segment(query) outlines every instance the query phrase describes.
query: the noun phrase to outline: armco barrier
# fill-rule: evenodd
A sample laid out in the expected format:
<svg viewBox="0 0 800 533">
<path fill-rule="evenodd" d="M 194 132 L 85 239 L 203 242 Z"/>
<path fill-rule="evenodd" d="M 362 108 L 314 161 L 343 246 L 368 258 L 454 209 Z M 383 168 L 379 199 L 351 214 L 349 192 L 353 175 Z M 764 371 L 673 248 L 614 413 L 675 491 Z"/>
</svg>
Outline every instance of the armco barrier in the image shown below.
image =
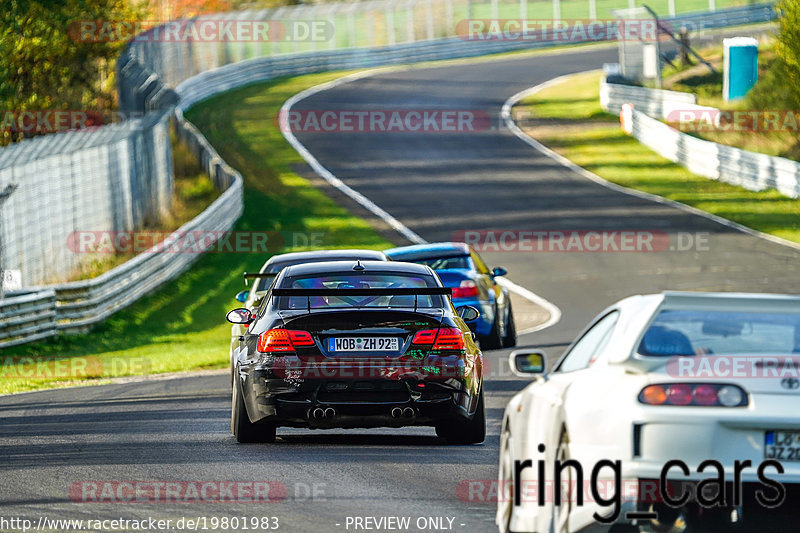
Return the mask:
<svg viewBox="0 0 800 533">
<path fill-rule="evenodd" d="M 791 198 L 800 198 L 800 163 L 783 158 L 748 151 L 700 139 L 677 130 L 629 105 L 624 105 L 622 112 L 622 122 L 633 137 L 667 159 L 685 166 L 689 171 L 704 177 L 721 181 L 755 191 L 774 189 Z"/>
<path fill-rule="evenodd" d="M 53 335 L 57 332 L 56 317 L 56 298 L 54 289 L 47 289 L 26 293 L 22 293 L 0 300 L 0 348 L 33 341 Z"/>
<path fill-rule="evenodd" d="M 624 104 L 629 103 L 639 110 L 653 117 L 666 118 L 670 112 L 676 109 L 700 109 L 704 107 L 696 105 L 696 96 L 691 93 L 654 89 L 629 85 L 608 83 L 603 79 L 600 86 L 600 104 L 604 111 L 618 115 Z"/>
<path fill-rule="evenodd" d="M 67 280 L 79 268 L 84 257 L 73 253 L 66 244 L 74 231 L 135 231 L 160 220 L 169 212 L 173 195 L 173 179 L 171 149 L 169 141 L 170 107 L 160 111 L 118 123 L 86 130 L 52 134 L 23 141 L 0 149 L 0 188 L 11 182 L 19 186 L 2 206 L 0 225 L 2 244 L 2 268 L 20 270 L 25 287 Z"/>
</svg>

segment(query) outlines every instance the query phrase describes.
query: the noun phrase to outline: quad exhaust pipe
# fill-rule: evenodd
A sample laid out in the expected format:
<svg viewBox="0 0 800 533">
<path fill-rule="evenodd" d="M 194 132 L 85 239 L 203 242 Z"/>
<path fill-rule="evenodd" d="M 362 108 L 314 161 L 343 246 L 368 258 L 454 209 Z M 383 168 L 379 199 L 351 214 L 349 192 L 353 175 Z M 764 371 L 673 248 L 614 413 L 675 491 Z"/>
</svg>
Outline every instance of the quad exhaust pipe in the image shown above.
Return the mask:
<svg viewBox="0 0 800 533">
<path fill-rule="evenodd" d="M 324 409 L 319 407 L 313 410 L 311 414 L 315 420 L 320 421 L 326 419 L 331 419 L 335 417 L 336 413 L 335 409 L 329 407 Z"/>
</svg>

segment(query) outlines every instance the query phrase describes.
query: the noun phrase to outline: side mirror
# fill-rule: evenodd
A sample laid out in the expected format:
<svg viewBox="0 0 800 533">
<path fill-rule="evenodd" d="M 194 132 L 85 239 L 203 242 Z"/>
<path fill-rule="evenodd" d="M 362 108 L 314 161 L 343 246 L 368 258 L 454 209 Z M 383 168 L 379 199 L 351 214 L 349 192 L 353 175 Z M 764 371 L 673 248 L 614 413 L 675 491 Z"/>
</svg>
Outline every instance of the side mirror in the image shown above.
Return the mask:
<svg viewBox="0 0 800 533">
<path fill-rule="evenodd" d="M 466 322 L 471 322 L 478 319 L 480 315 L 479 310 L 472 306 L 466 305 L 464 306 L 460 306 L 456 308 L 459 317 L 463 319 Z"/>
<path fill-rule="evenodd" d="M 509 366 L 514 374 L 521 377 L 530 377 L 545 374 L 545 353 L 539 350 L 514 350 L 509 356 Z"/>
<path fill-rule="evenodd" d="M 228 321 L 234 324 L 249 324 L 253 322 L 255 317 L 250 311 L 244 308 L 239 308 L 231 310 L 227 313 L 226 318 Z"/>
<path fill-rule="evenodd" d="M 505 268 L 501 267 L 495 267 L 492 271 L 492 275 L 496 277 L 501 276 L 506 276 L 508 272 Z"/>
<path fill-rule="evenodd" d="M 249 290 L 245 290 L 236 294 L 235 299 L 240 302 L 242 303 L 246 302 L 249 296 Z"/>
</svg>

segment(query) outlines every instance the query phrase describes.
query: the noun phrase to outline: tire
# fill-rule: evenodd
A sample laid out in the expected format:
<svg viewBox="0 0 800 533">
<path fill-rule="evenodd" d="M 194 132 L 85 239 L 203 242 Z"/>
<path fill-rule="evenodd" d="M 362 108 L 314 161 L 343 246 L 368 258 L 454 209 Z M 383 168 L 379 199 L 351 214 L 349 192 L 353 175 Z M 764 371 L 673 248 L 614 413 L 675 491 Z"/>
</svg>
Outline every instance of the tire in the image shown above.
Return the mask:
<svg viewBox="0 0 800 533">
<path fill-rule="evenodd" d="M 561 493 L 561 505 L 556 506 L 554 501 L 553 510 L 553 529 L 554 533 L 569 533 L 568 520 L 572 505 L 572 491 L 573 484 L 572 482 L 573 470 L 570 466 L 561 471 L 567 476 L 566 485 L 569 489 L 568 493 Z M 562 428 L 559 444 L 556 453 L 557 460 L 563 462 L 569 460 L 569 450 L 568 452 L 569 438 L 566 428 Z M 564 486 L 564 479 L 562 476 L 561 485 Z"/>
<path fill-rule="evenodd" d="M 454 423 L 450 421 L 436 425 L 436 432 L 437 436 L 443 439 L 449 444 L 462 445 L 482 443 L 485 439 L 486 431 L 486 419 L 483 390 L 480 391 L 478 402 L 478 406 L 473 416 L 473 418 L 465 423 L 460 421 Z"/>
<path fill-rule="evenodd" d="M 230 383 L 233 388 L 234 385 L 234 380 L 235 368 L 233 356 L 233 352 L 231 349 L 229 354 L 230 364 Z"/>
<path fill-rule="evenodd" d="M 506 334 L 502 342 L 502 348 L 508 348 L 516 346 L 517 342 L 517 338 L 515 322 L 512 307 L 509 301 L 508 308 L 508 319 L 507 323 Z"/>
<path fill-rule="evenodd" d="M 495 317 L 491 330 L 487 335 L 479 337 L 479 343 L 482 350 L 491 350 L 503 348 L 503 339 L 500 335 L 498 317 L 496 312 Z"/>
<path fill-rule="evenodd" d="M 231 423 L 231 430 L 236 439 L 240 443 L 261 443 L 274 442 L 276 437 L 276 426 L 273 424 L 255 424 L 251 422 L 248 416 L 239 380 L 234 380 L 232 396 Z"/>
<path fill-rule="evenodd" d="M 498 493 L 498 517 L 499 521 L 498 526 L 500 533 L 512 533 L 511 528 L 511 522 L 514 504 L 513 499 L 513 470 L 511 453 L 507 446 L 510 438 L 510 432 L 507 427 L 501 438 L 501 447 L 499 471 L 499 483 L 498 490 L 509 491 L 508 494 L 504 492 L 502 497 Z M 500 511 L 502 505 L 502 518 Z"/>
</svg>

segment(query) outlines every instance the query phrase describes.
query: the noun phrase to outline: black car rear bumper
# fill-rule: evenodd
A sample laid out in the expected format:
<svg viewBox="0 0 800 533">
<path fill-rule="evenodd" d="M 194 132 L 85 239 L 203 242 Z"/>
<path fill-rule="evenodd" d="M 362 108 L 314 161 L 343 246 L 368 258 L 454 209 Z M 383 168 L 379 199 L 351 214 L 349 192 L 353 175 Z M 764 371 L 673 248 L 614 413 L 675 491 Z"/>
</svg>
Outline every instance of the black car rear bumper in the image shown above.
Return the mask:
<svg viewBox="0 0 800 533">
<path fill-rule="evenodd" d="M 408 376 L 401 378 L 359 378 L 293 379 L 289 377 L 277 377 L 272 370 L 259 369 L 243 374 L 243 389 L 248 413 L 252 422 L 273 423 L 280 426 L 317 428 L 351 428 L 421 426 L 433 426 L 440 422 L 460 418 L 469 421 L 474 411 L 473 393 L 468 379 L 417 376 Z"/>
</svg>

